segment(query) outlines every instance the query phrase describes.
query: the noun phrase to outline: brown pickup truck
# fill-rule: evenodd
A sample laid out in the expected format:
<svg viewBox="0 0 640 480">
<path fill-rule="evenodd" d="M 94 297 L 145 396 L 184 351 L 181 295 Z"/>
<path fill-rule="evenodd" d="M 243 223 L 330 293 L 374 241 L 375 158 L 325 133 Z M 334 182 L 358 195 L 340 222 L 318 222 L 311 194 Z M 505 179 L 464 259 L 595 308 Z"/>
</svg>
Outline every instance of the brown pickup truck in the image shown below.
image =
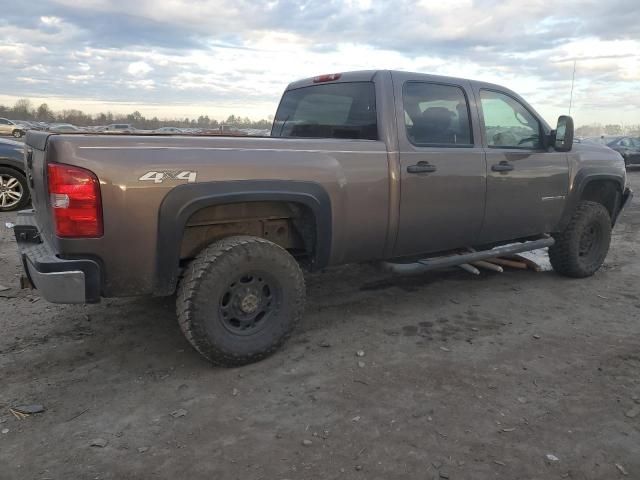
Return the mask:
<svg viewBox="0 0 640 480">
<path fill-rule="evenodd" d="M 548 246 L 553 269 L 572 278 L 591 275 L 601 266 L 608 251 L 612 226 L 631 197 L 621 155 L 599 145 L 573 142 L 572 118 L 561 116 L 554 131 L 519 95 L 503 87 L 475 81 L 394 71 L 363 71 L 319 76 L 290 84 L 284 93 L 269 137 L 65 134 L 29 132 L 26 139 L 25 167 L 35 210 L 20 212 L 14 229 L 27 277 L 47 301 L 67 303 L 97 302 L 103 297 L 138 295 L 176 295 L 179 324 L 194 348 L 217 365 L 241 365 L 263 358 L 281 345 L 302 315 L 305 295 L 303 269 L 315 270 L 349 262 L 380 261 L 401 267 L 416 260 L 424 270 Z"/>
</svg>

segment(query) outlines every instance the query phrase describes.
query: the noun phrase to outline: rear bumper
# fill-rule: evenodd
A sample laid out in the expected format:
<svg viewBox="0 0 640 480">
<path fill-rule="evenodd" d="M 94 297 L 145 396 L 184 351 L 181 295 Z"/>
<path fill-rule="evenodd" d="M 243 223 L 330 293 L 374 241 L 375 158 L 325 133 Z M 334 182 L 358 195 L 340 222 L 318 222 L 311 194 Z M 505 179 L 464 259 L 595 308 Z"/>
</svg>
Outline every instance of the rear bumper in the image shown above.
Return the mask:
<svg viewBox="0 0 640 480">
<path fill-rule="evenodd" d="M 52 303 L 95 303 L 100 301 L 101 283 L 101 271 L 98 262 L 90 259 L 62 259 L 42 237 L 35 221 L 34 211 L 18 212 L 14 230 L 24 270 L 30 281 L 35 287 L 43 298 Z"/>
</svg>

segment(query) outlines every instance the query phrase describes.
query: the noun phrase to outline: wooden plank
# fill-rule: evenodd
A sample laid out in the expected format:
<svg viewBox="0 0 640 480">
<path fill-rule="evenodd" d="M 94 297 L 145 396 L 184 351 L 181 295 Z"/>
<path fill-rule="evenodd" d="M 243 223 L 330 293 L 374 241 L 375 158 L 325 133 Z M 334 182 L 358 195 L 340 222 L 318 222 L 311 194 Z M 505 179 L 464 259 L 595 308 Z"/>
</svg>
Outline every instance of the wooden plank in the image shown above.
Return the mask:
<svg viewBox="0 0 640 480">
<path fill-rule="evenodd" d="M 498 265 L 496 265 L 487 261 L 481 261 L 483 260 L 479 261 L 471 262 L 471 265 L 489 270 L 495 271 L 501 273 L 504 271 L 502 267 Z"/>
<path fill-rule="evenodd" d="M 541 266 L 533 260 L 530 259 L 517 254 L 512 255 L 507 258 L 510 259 L 521 262 L 525 263 L 530 269 L 536 272 L 542 272 L 543 270 Z"/>
<path fill-rule="evenodd" d="M 527 263 L 501 258 L 491 258 L 486 260 L 487 261 L 494 264 L 508 267 L 512 268 L 526 270 L 527 268 Z"/>
<path fill-rule="evenodd" d="M 471 265 L 466 263 L 464 263 L 457 266 L 464 270 L 475 275 L 479 275 L 480 273 L 480 271 L 478 269 Z"/>
</svg>

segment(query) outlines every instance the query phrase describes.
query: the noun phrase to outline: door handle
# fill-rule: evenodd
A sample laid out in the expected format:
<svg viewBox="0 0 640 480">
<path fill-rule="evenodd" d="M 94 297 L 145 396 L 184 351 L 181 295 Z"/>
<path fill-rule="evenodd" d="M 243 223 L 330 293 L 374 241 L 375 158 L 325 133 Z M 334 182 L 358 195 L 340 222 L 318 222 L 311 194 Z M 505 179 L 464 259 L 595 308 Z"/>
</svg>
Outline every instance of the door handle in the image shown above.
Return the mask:
<svg viewBox="0 0 640 480">
<path fill-rule="evenodd" d="M 492 165 L 491 170 L 497 172 L 506 172 L 514 170 L 514 166 L 510 163 L 506 161 L 502 161 L 497 164 Z"/>
<path fill-rule="evenodd" d="M 429 162 L 421 161 L 416 164 L 408 166 L 406 171 L 409 173 L 431 173 L 436 171 L 437 167 L 428 163 Z"/>
</svg>

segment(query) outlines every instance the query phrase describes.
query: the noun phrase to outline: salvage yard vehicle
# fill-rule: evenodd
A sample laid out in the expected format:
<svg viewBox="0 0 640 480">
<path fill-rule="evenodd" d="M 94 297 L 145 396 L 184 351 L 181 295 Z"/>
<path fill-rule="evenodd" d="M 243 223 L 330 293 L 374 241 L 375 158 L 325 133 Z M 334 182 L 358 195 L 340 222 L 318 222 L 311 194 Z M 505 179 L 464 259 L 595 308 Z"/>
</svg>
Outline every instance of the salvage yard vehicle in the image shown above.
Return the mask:
<svg viewBox="0 0 640 480">
<path fill-rule="evenodd" d="M 106 126 L 103 131 L 103 132 L 108 133 L 127 133 L 125 134 L 134 133 L 135 129 L 132 125 L 128 124 L 113 124 Z"/>
<path fill-rule="evenodd" d="M 633 138 L 628 136 L 626 137 L 615 137 L 605 142 L 607 146 L 621 154 L 627 167 L 640 165 L 640 139 Z"/>
<path fill-rule="evenodd" d="M 19 122 L 11 120 L 4 118 L 0 118 L 0 135 L 10 135 L 16 138 L 20 138 L 25 135 L 25 134 L 28 129 L 26 126 Z"/>
<path fill-rule="evenodd" d="M 302 316 L 305 297 L 303 269 L 315 271 L 337 264 L 371 261 L 406 262 L 416 258 L 428 269 L 547 247 L 554 270 L 569 277 L 589 277 L 600 268 L 608 252 L 612 227 L 632 194 L 626 183 L 625 165 L 619 154 L 603 146 L 585 143 L 573 145 L 573 121 L 562 115 L 553 130 L 522 97 L 502 86 L 454 78 L 393 71 L 364 71 L 320 76 L 291 83 L 283 94 L 269 137 L 121 135 L 28 133 L 26 141 L 26 167 L 35 210 L 20 212 L 14 230 L 27 276 L 47 301 L 65 303 L 97 302 L 103 297 L 176 294 L 178 324 L 193 347 L 211 362 L 225 366 L 243 365 L 264 358 L 280 347 Z"/>
<path fill-rule="evenodd" d="M 12 211 L 24 208 L 29 203 L 29 189 L 24 170 L 24 147 L 23 143 L 7 139 L 0 139 L 0 212 Z"/>
</svg>

